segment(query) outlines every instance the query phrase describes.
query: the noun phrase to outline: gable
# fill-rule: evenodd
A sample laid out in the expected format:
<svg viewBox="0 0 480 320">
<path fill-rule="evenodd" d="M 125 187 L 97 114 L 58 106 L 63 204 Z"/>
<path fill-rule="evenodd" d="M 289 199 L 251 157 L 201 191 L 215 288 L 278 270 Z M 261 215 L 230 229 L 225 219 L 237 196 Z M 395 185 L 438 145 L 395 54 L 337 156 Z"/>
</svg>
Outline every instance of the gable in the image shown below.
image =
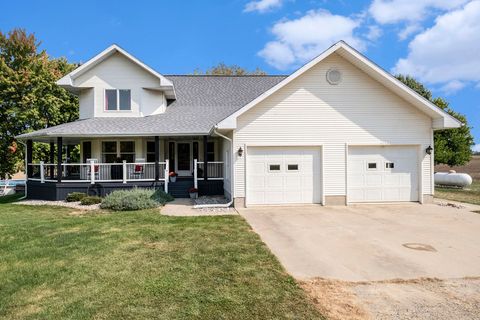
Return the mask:
<svg viewBox="0 0 480 320">
<path fill-rule="evenodd" d="M 257 98 L 253 101 L 217 124 L 217 128 L 224 129 L 235 129 L 237 124 L 236 121 L 239 116 L 255 106 L 262 101 L 274 94 L 279 90 L 298 78 L 324 60 L 333 54 L 338 54 L 353 64 L 363 72 L 384 85 L 391 93 L 397 95 L 422 112 L 427 115 L 432 119 L 432 128 L 436 129 L 455 128 L 460 127 L 462 123 L 418 94 L 372 62 L 342 41 L 340 41 L 328 49 L 288 77 L 283 81 Z"/>
<path fill-rule="evenodd" d="M 153 75 L 120 53 L 116 52 L 93 67 L 78 76 L 73 78 L 73 85 L 76 87 L 91 87 L 100 81 L 107 82 L 113 87 L 125 87 L 126 84 L 132 83 L 132 85 L 138 86 L 151 87 L 158 86 L 158 78 Z"/>
<path fill-rule="evenodd" d="M 269 139 L 269 133 L 282 137 L 282 141 L 290 138 L 282 133 L 287 132 L 294 141 L 306 141 L 313 139 L 318 142 L 318 136 L 327 137 L 323 142 L 335 140 L 352 143 L 408 143 L 419 137 L 429 139 L 432 122 L 431 118 L 401 98 L 394 94 L 379 82 L 375 80 L 341 56 L 334 53 L 305 72 L 302 76 L 295 79 L 238 117 L 236 130 L 238 136 L 254 134 L 261 140 L 264 132 L 265 143 L 273 143 Z M 326 81 L 325 73 L 332 68 L 336 68 L 342 72 L 342 82 L 337 85 L 332 85 Z M 410 124 L 405 128 L 406 123 Z M 313 134 L 312 138 L 308 137 Z"/>
</svg>

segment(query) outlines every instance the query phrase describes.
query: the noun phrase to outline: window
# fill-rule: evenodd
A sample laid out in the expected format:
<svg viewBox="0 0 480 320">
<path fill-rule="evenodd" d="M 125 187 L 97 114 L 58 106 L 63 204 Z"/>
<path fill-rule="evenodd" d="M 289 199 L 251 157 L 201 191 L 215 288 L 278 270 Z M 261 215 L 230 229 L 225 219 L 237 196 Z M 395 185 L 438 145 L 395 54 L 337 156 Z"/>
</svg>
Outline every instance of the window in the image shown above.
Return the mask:
<svg viewBox="0 0 480 320">
<path fill-rule="evenodd" d="M 127 111 L 131 110 L 131 90 L 127 89 L 105 89 L 105 110 L 110 111 L 115 111 L 119 110 L 123 111 Z"/>
<path fill-rule="evenodd" d="M 169 160 L 169 164 L 170 162 L 169 168 L 170 172 L 174 172 L 175 170 L 175 142 L 169 142 L 168 150 Z"/>
<path fill-rule="evenodd" d="M 127 163 L 131 163 L 135 162 L 135 142 L 133 141 L 120 141 L 120 158 L 127 161 Z"/>
<path fill-rule="evenodd" d="M 129 163 L 135 162 L 135 145 L 134 141 L 102 141 L 102 163 L 113 163 L 117 161 L 117 158 L 120 158 L 122 161 L 125 160 Z"/>
<path fill-rule="evenodd" d="M 148 162 L 155 162 L 155 142 L 153 141 L 147 141 L 147 145 L 146 160 Z"/>
<path fill-rule="evenodd" d="M 394 163 L 392 162 L 386 162 L 385 165 L 386 168 L 389 169 L 393 169 L 394 167 Z"/>
<path fill-rule="evenodd" d="M 84 141 L 82 145 L 83 159 L 83 163 L 87 163 L 88 159 L 91 159 L 92 157 L 91 146 L 91 142 L 89 141 Z"/>
<path fill-rule="evenodd" d="M 377 163 L 368 163 L 368 169 L 376 169 L 377 167 Z"/>
<path fill-rule="evenodd" d="M 102 143 L 102 162 L 105 163 L 113 163 L 116 161 L 117 155 L 117 142 L 115 141 L 105 141 L 103 142 Z"/>
<path fill-rule="evenodd" d="M 270 164 L 269 166 L 269 170 L 272 171 L 280 171 L 280 165 L 278 164 Z"/>
<path fill-rule="evenodd" d="M 207 142 L 207 161 L 211 162 L 215 161 L 215 143 L 213 142 Z"/>
<path fill-rule="evenodd" d="M 298 171 L 298 164 L 288 164 L 287 169 L 289 171 Z"/>
</svg>

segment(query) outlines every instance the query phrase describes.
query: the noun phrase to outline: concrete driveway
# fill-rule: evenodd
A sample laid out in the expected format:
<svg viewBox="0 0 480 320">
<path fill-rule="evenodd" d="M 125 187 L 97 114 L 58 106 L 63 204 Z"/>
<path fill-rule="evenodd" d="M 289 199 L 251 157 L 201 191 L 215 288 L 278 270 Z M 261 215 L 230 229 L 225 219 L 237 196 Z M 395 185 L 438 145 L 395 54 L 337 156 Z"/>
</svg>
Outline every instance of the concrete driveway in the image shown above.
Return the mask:
<svg viewBox="0 0 480 320">
<path fill-rule="evenodd" d="M 296 207 L 256 207 L 239 210 L 292 276 L 301 279 L 316 277 L 349 281 L 368 281 L 400 278 L 405 279 L 424 277 L 451 278 L 474 277 L 480 276 L 480 214 L 471 212 L 467 209 L 460 209 L 432 204 L 427 205 L 413 204 L 399 205 L 356 205 L 345 207 L 302 206 Z"/>
</svg>

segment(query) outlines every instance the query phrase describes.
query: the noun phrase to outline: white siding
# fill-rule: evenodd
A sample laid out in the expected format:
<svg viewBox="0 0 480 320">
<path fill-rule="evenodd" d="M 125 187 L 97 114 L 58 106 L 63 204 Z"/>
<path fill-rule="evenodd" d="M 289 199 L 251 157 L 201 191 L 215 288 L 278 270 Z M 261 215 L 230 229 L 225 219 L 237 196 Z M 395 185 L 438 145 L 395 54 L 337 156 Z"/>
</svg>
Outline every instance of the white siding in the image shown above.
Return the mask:
<svg viewBox="0 0 480 320">
<path fill-rule="evenodd" d="M 432 122 L 430 118 L 391 92 L 337 54 L 333 54 L 281 89 L 242 115 L 237 120 L 237 128 L 234 133 L 235 149 L 256 145 L 271 146 L 295 146 L 320 145 L 324 146 L 324 174 L 325 196 L 346 195 L 346 144 L 382 145 L 387 144 L 421 145 L 423 151 L 430 143 Z M 240 158 L 236 155 L 235 172 L 235 197 L 245 197 L 245 156 Z M 431 194 L 430 157 L 424 155 L 422 161 L 423 191 L 427 194 Z M 343 74 L 343 81 L 338 85 L 329 85 L 325 77 L 326 71 L 333 67 L 339 68 Z"/>
<path fill-rule="evenodd" d="M 80 119 L 84 119 L 93 118 L 94 116 L 94 90 L 93 88 L 89 88 L 81 91 L 79 95 L 79 117 Z"/>
<path fill-rule="evenodd" d="M 93 87 L 94 95 L 94 99 L 85 90 L 80 93 L 80 110 L 83 110 L 82 114 L 91 117 L 124 117 L 129 116 L 133 117 L 146 116 L 160 113 L 165 111 L 165 99 L 163 93 L 153 90 L 143 89 L 146 87 L 158 87 L 159 79 L 137 65 L 119 53 L 115 53 L 110 57 L 105 60 L 75 79 L 74 85 L 80 87 Z M 105 89 L 131 89 L 131 111 L 105 111 Z"/>
</svg>

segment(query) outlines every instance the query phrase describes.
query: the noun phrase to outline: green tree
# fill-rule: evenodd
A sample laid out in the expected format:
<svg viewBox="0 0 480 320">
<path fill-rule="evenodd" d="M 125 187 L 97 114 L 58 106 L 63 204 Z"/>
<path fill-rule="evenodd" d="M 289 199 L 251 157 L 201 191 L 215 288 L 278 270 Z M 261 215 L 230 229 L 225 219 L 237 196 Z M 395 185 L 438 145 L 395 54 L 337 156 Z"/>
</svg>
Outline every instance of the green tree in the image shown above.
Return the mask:
<svg viewBox="0 0 480 320">
<path fill-rule="evenodd" d="M 439 130 L 435 131 L 434 136 L 435 164 L 445 164 L 452 166 L 462 165 L 470 161 L 472 154 L 471 148 L 474 144 L 474 140 L 469 127 L 465 116 L 456 112 L 449 107 L 449 103 L 444 99 L 440 97 L 433 98 L 431 91 L 413 77 L 401 75 L 397 75 L 396 78 L 425 98 L 430 101 L 438 107 L 457 119 L 463 123 L 462 127 L 453 129 Z"/>
<path fill-rule="evenodd" d="M 233 76 L 254 75 L 266 75 L 266 72 L 261 70 L 257 67 L 255 70 L 251 71 L 241 67 L 237 65 L 227 65 L 222 62 L 208 69 L 204 72 L 199 69 L 194 70 L 194 74 L 199 75 L 222 75 Z"/>
<path fill-rule="evenodd" d="M 78 98 L 55 84 L 56 80 L 73 70 L 77 66 L 67 62 L 64 58 L 56 59 L 50 58 L 45 51 L 39 49 L 40 43 L 33 34 L 29 34 L 23 29 L 15 29 L 5 34 L 0 31 L 0 176 L 10 175 L 14 173 L 16 164 L 23 159 L 23 148 L 19 147 L 14 152 L 15 141 L 14 136 L 27 132 L 37 130 L 78 119 Z M 34 154 L 35 158 L 44 159 L 45 147 L 39 147 Z"/>
</svg>

